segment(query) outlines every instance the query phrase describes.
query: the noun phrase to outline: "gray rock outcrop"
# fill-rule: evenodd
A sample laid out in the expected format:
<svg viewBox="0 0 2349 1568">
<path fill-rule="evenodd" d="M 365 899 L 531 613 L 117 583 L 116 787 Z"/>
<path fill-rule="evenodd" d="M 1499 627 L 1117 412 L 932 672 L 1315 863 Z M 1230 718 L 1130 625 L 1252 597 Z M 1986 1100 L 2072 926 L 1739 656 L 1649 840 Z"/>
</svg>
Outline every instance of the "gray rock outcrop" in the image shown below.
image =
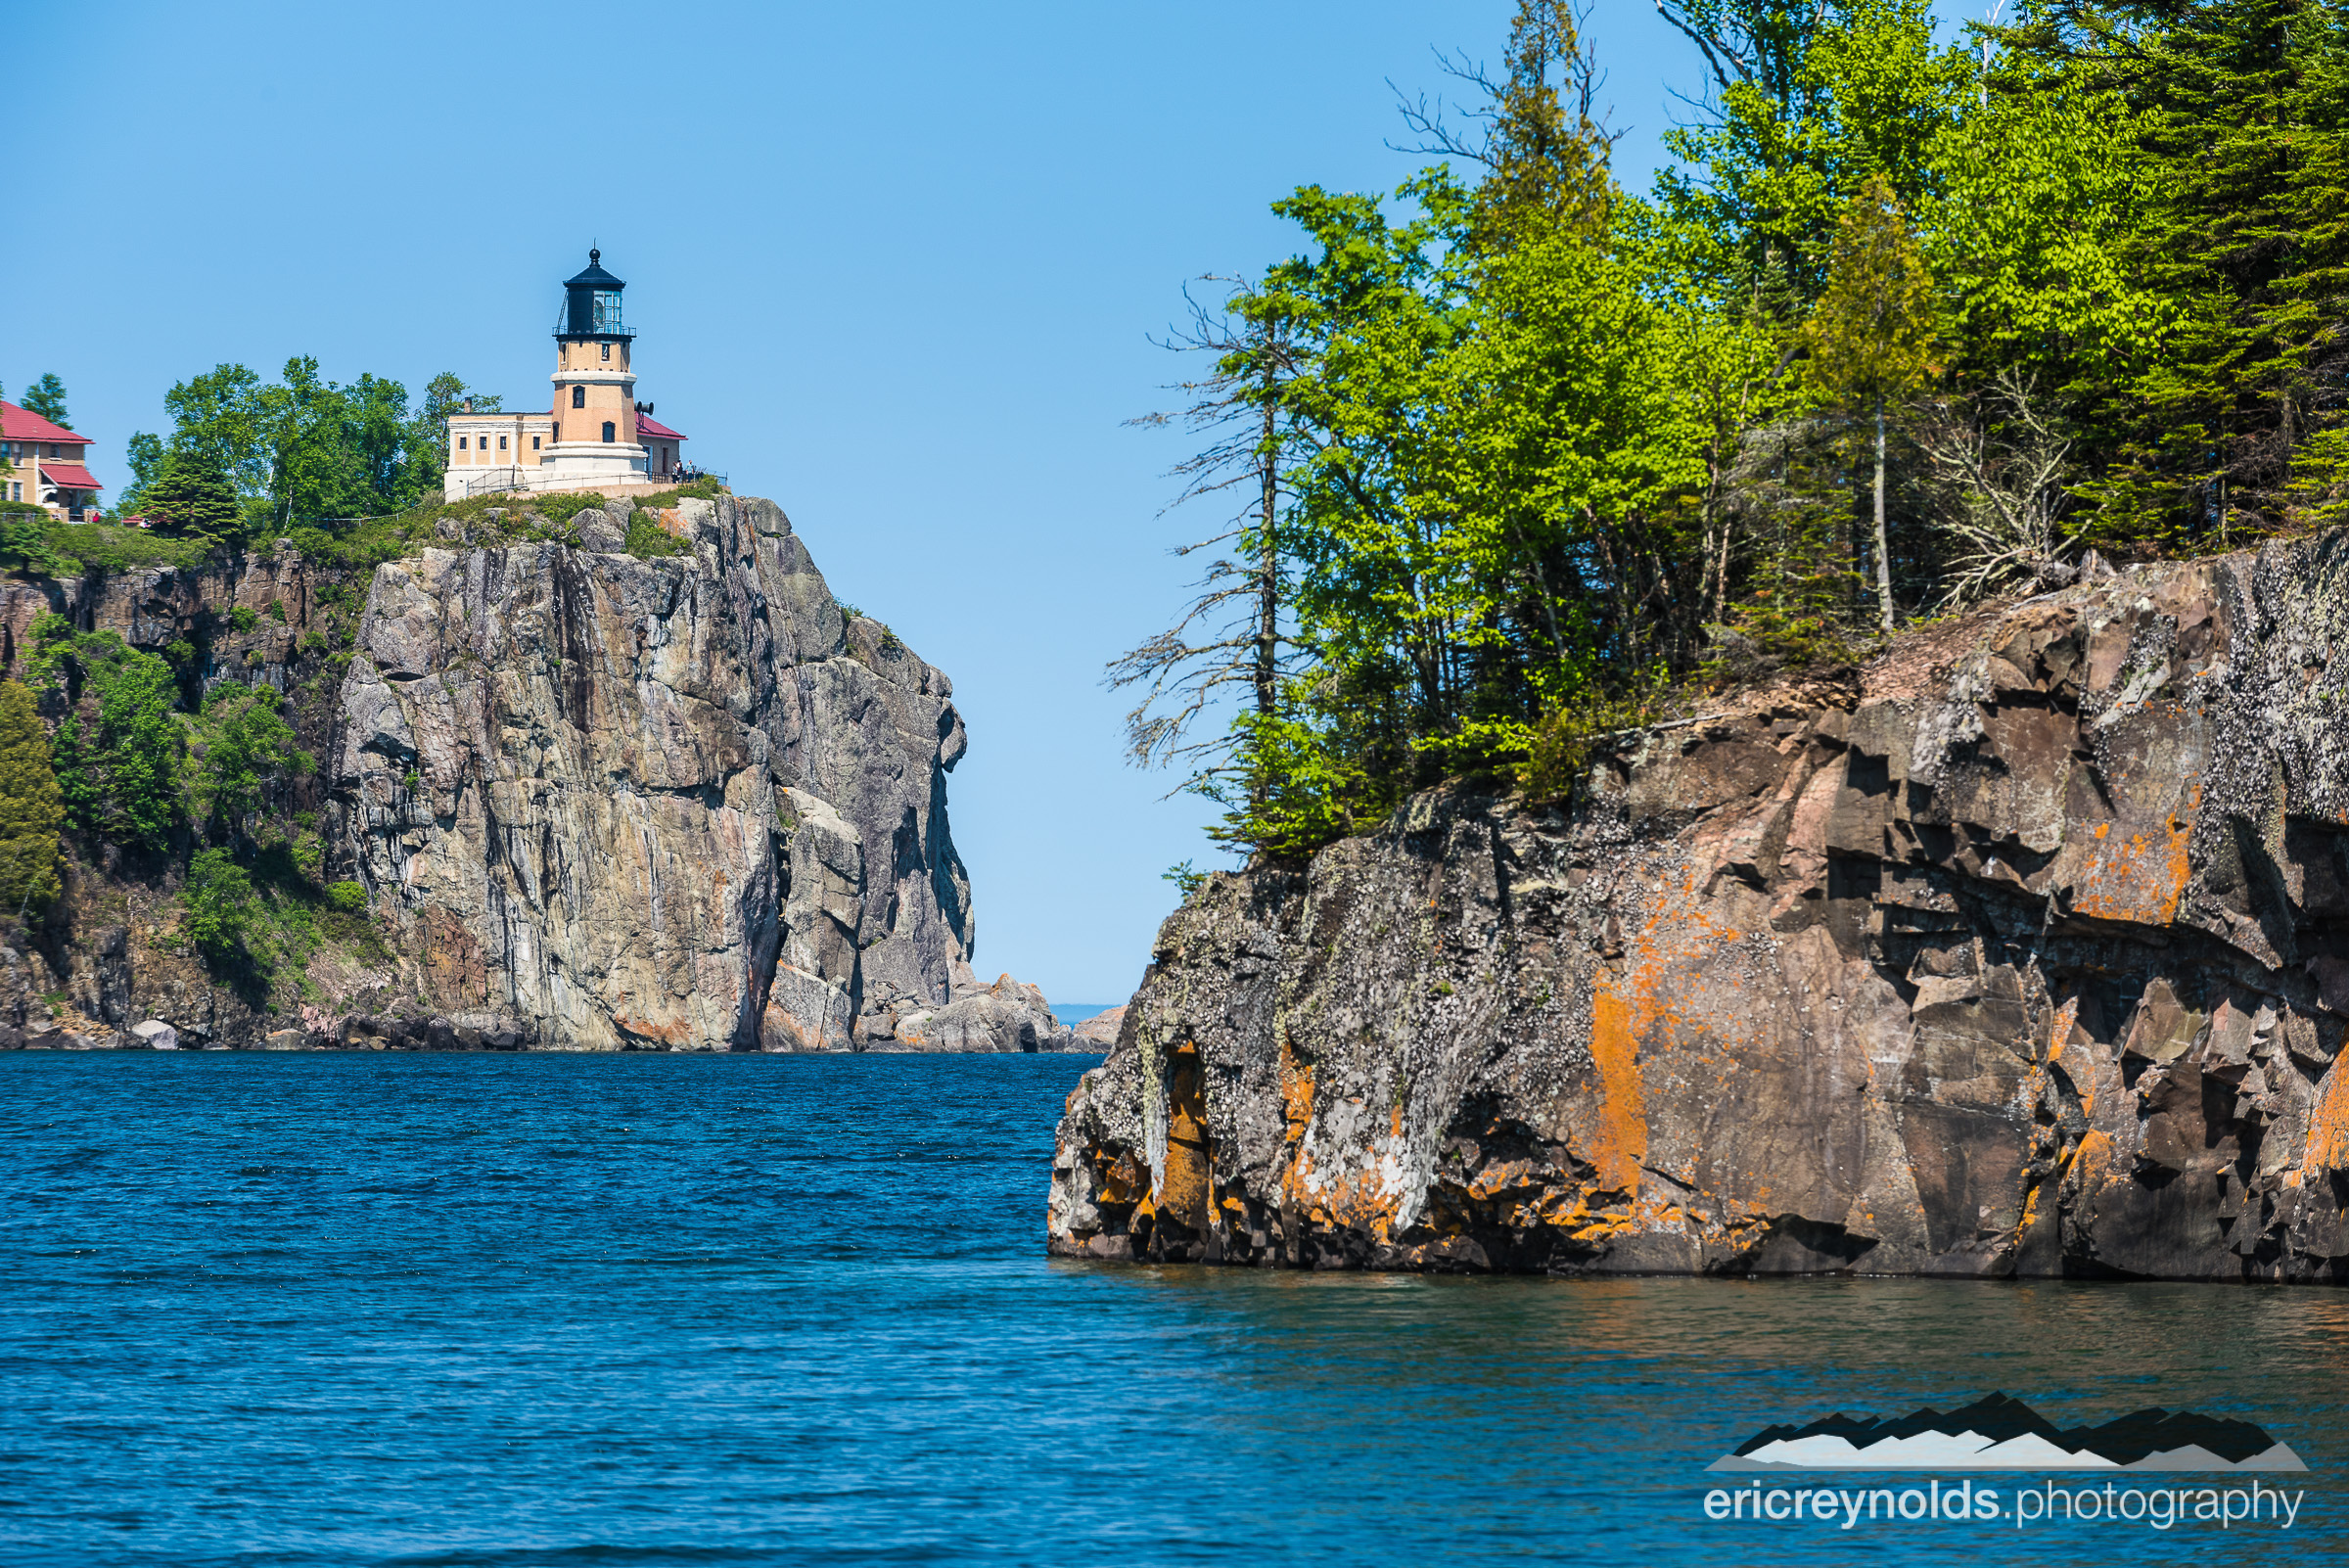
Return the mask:
<svg viewBox="0 0 2349 1568">
<path fill-rule="evenodd" d="M 1071 1048 L 1078 1050 L 1107 1052 L 1116 1046 L 1128 1008 L 1123 1004 L 1105 1010 L 1073 1026 L 1074 1041 Z"/>
<path fill-rule="evenodd" d="M 898 1011 L 893 1022 L 894 1040 L 887 1049 L 958 1052 L 1033 1052 L 1077 1049 L 1071 1030 L 1057 1021 L 1041 990 L 1003 974 L 992 986 L 981 987 L 965 966 L 959 970 L 951 986 L 951 1000 L 940 1008 L 910 1007 Z"/>
<path fill-rule="evenodd" d="M 944 777 L 966 748 L 949 682 L 875 623 L 844 616 L 781 512 L 769 502 L 729 498 L 678 508 L 691 554 L 649 561 L 548 544 L 434 552 L 378 569 L 341 696 L 342 733 L 327 769 L 342 849 L 430 1006 L 452 1017 L 476 1014 L 538 1046 L 589 1049 L 846 1049 L 891 1038 L 886 1021 L 910 1004 L 944 1006 L 974 943 L 968 881 L 947 831 Z M 581 540 L 617 543 L 609 518 L 582 512 Z"/>
<path fill-rule="evenodd" d="M 1047 1240 L 1062 1255 L 1416 1269 L 1892 1273 L 2349 1281 L 2349 533 L 2199 562 L 2135 570 L 1911 635 L 1850 680 L 1768 693 L 1635 738 L 1596 766 L 1572 810 L 1448 790 L 1421 796 L 1375 834 L 1329 846 L 1308 865 L 1218 874 L 1166 923 L 1116 1049 L 1070 1096 L 1052 1176 Z"/>
</svg>

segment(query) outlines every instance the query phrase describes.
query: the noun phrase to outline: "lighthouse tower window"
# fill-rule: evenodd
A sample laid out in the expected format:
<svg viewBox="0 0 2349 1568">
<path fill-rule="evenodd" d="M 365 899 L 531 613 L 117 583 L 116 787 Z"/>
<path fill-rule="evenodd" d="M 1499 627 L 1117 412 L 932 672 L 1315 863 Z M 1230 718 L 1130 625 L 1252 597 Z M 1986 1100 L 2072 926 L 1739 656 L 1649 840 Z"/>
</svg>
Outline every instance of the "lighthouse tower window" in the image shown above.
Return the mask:
<svg viewBox="0 0 2349 1568">
<path fill-rule="evenodd" d="M 585 389 L 583 385 L 575 385 L 572 389 L 572 406 L 576 408 L 583 408 L 585 404 Z"/>
<path fill-rule="evenodd" d="M 601 356 L 603 360 L 609 361 L 611 357 L 611 343 L 605 342 L 600 345 L 601 350 Z"/>
<path fill-rule="evenodd" d="M 615 422 L 608 421 L 603 423 L 602 430 L 602 440 L 606 443 L 612 443 L 616 441 L 616 427 Z"/>
</svg>

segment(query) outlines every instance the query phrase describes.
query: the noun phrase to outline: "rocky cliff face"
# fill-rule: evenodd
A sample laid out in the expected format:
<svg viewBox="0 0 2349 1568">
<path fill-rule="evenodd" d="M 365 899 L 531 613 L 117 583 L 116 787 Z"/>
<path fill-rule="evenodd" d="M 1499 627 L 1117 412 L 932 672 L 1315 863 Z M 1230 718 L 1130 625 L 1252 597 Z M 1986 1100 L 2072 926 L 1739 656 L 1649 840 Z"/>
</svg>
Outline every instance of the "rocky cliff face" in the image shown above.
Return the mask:
<svg viewBox="0 0 2349 1568">
<path fill-rule="evenodd" d="M 959 993 L 976 995 L 970 886 L 948 832 L 944 779 L 967 744 L 948 681 L 876 622 L 843 615 L 780 510 L 764 500 L 687 501 L 665 519 L 689 553 L 649 560 L 552 543 L 440 552 L 379 569 L 342 696 L 344 720 L 330 784 L 351 863 L 431 1004 L 456 1025 L 568 1049 L 1023 1048 L 993 1033 L 936 1046 L 926 1023 Z M 593 512 L 575 520 L 581 540 L 618 544 L 620 523 Z"/>
<path fill-rule="evenodd" d="M 647 560 L 621 552 L 629 515 L 589 510 L 573 519 L 572 542 L 468 544 L 463 521 L 442 518 L 438 548 L 354 578 L 305 564 L 289 546 L 190 571 L 148 571 L 68 583 L 0 582 L 0 659 L 16 662 L 34 617 L 51 609 L 147 649 L 173 647 L 204 683 L 267 683 L 289 695 L 298 732 L 320 765 L 285 805 L 322 839 L 327 876 L 364 885 L 373 924 L 357 946 L 325 948 L 272 994 L 247 994 L 213 977 L 175 936 L 177 880 L 172 863 L 132 864 L 103 844 L 79 845 L 65 901 L 23 947 L 0 947 L 0 1043 L 142 1046 L 144 1021 L 188 1046 L 775 1050 L 1039 1050 L 1069 1044 L 1036 988 L 976 979 L 971 891 L 947 826 L 945 777 L 967 746 L 948 681 L 877 622 L 844 614 L 778 508 L 730 496 L 659 513 L 680 553 Z"/>
<path fill-rule="evenodd" d="M 0 581 L 0 669 L 22 674 L 33 620 L 54 611 L 84 630 L 113 630 L 143 651 L 182 650 L 204 685 L 267 685 L 286 695 L 290 719 L 307 747 L 320 750 L 338 718 L 331 673 L 339 626 L 363 590 L 343 573 L 306 562 L 288 546 L 216 559 L 199 569 L 150 569 L 70 579 Z M 282 1044 L 300 1036 L 299 1017 L 272 1015 L 231 987 L 221 985 L 171 935 L 176 922 L 175 881 L 164 869 L 126 858 L 111 845 L 90 844 L 88 860 L 67 865 L 65 898 L 14 945 L 0 945 L 0 1046 L 140 1043 L 130 1030 L 144 1019 L 172 1018 L 189 1046 L 227 1042 L 261 1046 L 276 1033 Z M 318 978 L 358 992 L 379 979 L 360 965 L 327 963 Z M 286 806 L 311 812 L 320 802 L 315 779 L 296 784 Z"/>
<path fill-rule="evenodd" d="M 1055 1253 L 1319 1267 L 1575 1271 L 1807 1271 L 2326 1280 L 2349 1273 L 2349 535 L 2133 572 L 1912 636 L 1851 680 L 1768 694 L 1700 720 L 1645 733 L 1595 769 L 1571 811 L 1451 792 L 1423 796 L 1376 835 L 1331 846 L 1307 868 L 1219 875 L 1167 923 L 1112 1055 L 1073 1092 L 1061 1128 L 1047 1224 Z"/>
</svg>

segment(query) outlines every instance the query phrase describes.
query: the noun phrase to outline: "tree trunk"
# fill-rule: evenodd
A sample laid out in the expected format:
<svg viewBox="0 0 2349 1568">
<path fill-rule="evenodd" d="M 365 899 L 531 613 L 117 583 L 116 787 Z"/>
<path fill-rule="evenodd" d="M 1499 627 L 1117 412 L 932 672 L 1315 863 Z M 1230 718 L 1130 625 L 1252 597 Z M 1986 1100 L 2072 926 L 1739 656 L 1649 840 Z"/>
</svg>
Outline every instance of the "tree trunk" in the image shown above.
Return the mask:
<svg viewBox="0 0 2349 1568">
<path fill-rule="evenodd" d="M 1894 628 L 1894 602 L 1890 576 L 1885 493 L 1886 472 L 1886 440 L 1884 402 L 1879 395 L 1875 405 L 1873 497 L 1874 547 L 1880 628 L 1889 634 Z"/>
<path fill-rule="evenodd" d="M 1255 654 L 1254 682 L 1259 715 L 1268 719 L 1275 710 L 1277 669 L 1276 649 L 1279 577 L 1276 522 L 1277 515 L 1276 412 L 1268 396 L 1264 409 L 1263 444 L 1260 459 L 1261 498 L 1258 589 L 1258 631 Z"/>
</svg>

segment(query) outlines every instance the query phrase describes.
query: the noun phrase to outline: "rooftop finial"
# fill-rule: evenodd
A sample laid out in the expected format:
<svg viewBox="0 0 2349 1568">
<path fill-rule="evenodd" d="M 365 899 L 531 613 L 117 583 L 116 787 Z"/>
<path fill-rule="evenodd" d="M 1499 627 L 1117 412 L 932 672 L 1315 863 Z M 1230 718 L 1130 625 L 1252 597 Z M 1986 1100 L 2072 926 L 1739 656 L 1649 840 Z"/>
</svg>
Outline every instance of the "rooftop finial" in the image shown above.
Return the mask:
<svg viewBox="0 0 2349 1568">
<path fill-rule="evenodd" d="M 591 265 L 600 263 L 600 250 L 591 246 L 590 254 L 590 261 Z"/>
</svg>

